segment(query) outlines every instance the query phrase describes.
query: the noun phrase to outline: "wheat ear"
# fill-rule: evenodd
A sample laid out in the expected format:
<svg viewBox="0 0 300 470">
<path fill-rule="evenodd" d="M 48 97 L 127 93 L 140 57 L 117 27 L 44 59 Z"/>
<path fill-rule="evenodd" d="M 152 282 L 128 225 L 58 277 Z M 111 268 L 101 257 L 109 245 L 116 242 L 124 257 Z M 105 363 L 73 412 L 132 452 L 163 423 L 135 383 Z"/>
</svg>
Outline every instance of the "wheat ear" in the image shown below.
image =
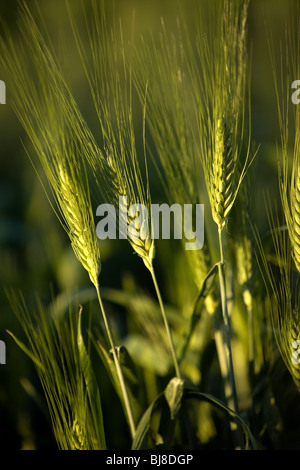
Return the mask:
<svg viewBox="0 0 300 470">
<path fill-rule="evenodd" d="M 126 220 L 122 220 L 122 225 L 127 227 L 125 236 L 137 254 L 142 258 L 145 265 L 150 272 L 158 299 L 169 342 L 177 377 L 180 377 L 179 368 L 171 333 L 153 266 L 153 260 L 155 253 L 155 248 L 150 222 L 151 195 L 149 185 L 146 152 L 145 125 L 146 113 L 145 99 L 143 109 L 143 122 L 142 143 L 146 173 L 146 186 L 144 182 L 141 173 L 137 151 L 135 127 L 133 121 L 132 96 L 132 71 L 126 60 L 122 27 L 119 32 L 115 28 L 115 23 L 110 30 L 106 21 L 106 13 L 103 2 L 99 6 L 95 0 L 91 2 L 93 14 L 91 28 L 94 33 L 89 35 L 92 54 L 90 63 L 87 59 L 73 14 L 69 7 L 73 29 L 79 52 L 85 68 L 101 129 L 106 157 L 106 165 L 113 189 L 110 193 L 112 203 L 116 203 L 120 196 L 126 196 L 129 207 L 135 204 L 147 208 L 147 212 L 140 214 L 126 212 Z M 98 167 L 92 155 L 88 160 L 92 171 Z"/>
<path fill-rule="evenodd" d="M 123 208 L 122 215 L 126 214 L 126 220 L 123 221 L 127 229 L 128 240 L 136 253 L 143 259 L 144 263 L 149 270 L 152 270 L 153 261 L 155 254 L 155 246 L 154 241 L 151 237 L 150 217 L 148 209 L 146 213 L 142 213 L 136 220 L 136 214 L 128 213 L 127 208 Z M 109 168 L 110 178 L 114 187 L 116 195 L 120 197 L 127 196 L 128 205 L 129 207 L 136 202 L 132 198 L 130 188 L 128 192 L 129 183 L 121 168 L 116 163 L 114 158 L 110 155 L 107 159 L 108 166 Z M 147 204 L 147 205 L 149 209 L 149 204 Z"/>
<path fill-rule="evenodd" d="M 155 290 L 156 292 L 166 331 L 176 374 L 177 378 L 181 378 L 180 370 L 171 332 L 160 291 L 153 265 L 153 260 L 155 253 L 155 246 L 154 241 L 151 237 L 149 210 L 144 217 L 142 213 L 142 222 L 138 221 L 134 226 L 134 230 L 130 230 L 134 217 L 129 215 L 126 210 L 127 217 L 125 221 L 128 231 L 128 240 L 136 253 L 142 258 L 144 263 L 150 272 Z M 130 189 L 132 186 L 128 177 L 130 177 L 126 168 L 124 170 L 124 174 L 121 173 L 121 169 L 116 164 L 113 158 L 110 157 L 107 159 L 110 170 L 111 176 L 117 195 L 122 196 L 126 195 L 131 201 L 130 193 Z M 123 177 L 125 173 L 127 176 Z M 129 193 L 127 190 L 129 187 Z"/>
<path fill-rule="evenodd" d="M 285 141 L 283 145 L 283 177 L 281 181 L 281 194 L 282 204 L 287 226 L 291 243 L 291 250 L 293 259 L 297 270 L 300 272 L 300 132 L 296 128 L 296 133 L 294 150 L 294 154 L 291 179 L 289 184 L 288 177 L 289 169 L 286 145 Z"/>
<path fill-rule="evenodd" d="M 231 389 L 231 396 L 228 403 L 235 411 L 239 413 L 231 344 L 231 332 L 227 301 L 224 251 L 222 235 L 229 213 L 232 208 L 249 165 L 249 154 L 250 128 L 248 134 L 248 149 L 245 149 L 245 158 L 242 165 L 241 160 L 245 139 L 246 122 L 245 118 L 247 90 L 249 86 L 247 74 L 246 31 L 248 1 L 234 2 L 224 0 L 219 2 L 214 2 L 214 22 L 209 24 L 208 38 L 202 31 L 206 30 L 207 26 L 204 22 L 200 23 L 201 37 L 198 37 L 199 45 L 198 50 L 202 68 L 201 74 L 197 71 L 198 67 L 193 55 L 191 61 L 192 80 L 198 105 L 199 147 L 199 153 L 204 173 L 213 219 L 217 225 L 220 255 L 219 270 L 219 282 L 227 358 L 228 375 L 230 379 Z M 242 444 L 242 436 L 239 428 L 237 435 L 237 446 Z M 213 37 L 213 41 L 208 40 Z"/>
<path fill-rule="evenodd" d="M 298 76 L 300 72 L 300 63 L 299 59 L 300 45 L 300 41 L 299 28 L 297 32 L 291 27 L 286 33 L 285 43 L 286 47 L 285 51 L 285 63 L 281 63 L 281 67 L 285 66 L 284 70 L 281 69 L 280 80 L 278 74 L 274 48 L 270 46 L 270 49 L 277 101 L 278 111 L 279 126 L 281 134 L 281 152 L 282 162 L 279 169 L 279 182 L 280 192 L 283 210 L 291 244 L 291 252 L 297 272 L 300 272 L 300 111 L 299 106 L 292 105 L 292 113 L 291 108 L 290 85 L 294 77 Z M 299 18 L 299 10 L 298 5 L 294 4 L 290 12 L 295 18 Z M 292 154 L 292 168 L 290 164 L 290 147 Z M 291 126 L 290 113 L 292 116 L 292 124 Z"/>
<path fill-rule="evenodd" d="M 213 176 L 210 181 L 210 187 L 209 191 L 211 198 L 212 216 L 217 225 L 223 229 L 225 225 L 226 217 L 232 206 L 234 197 L 233 190 L 233 179 L 235 164 L 233 157 L 230 131 L 226 124 L 225 118 L 223 117 L 217 119 L 214 142 L 213 163 L 212 162 Z"/>
<path fill-rule="evenodd" d="M 227 353 L 228 374 L 230 378 L 231 390 L 231 395 L 228 400 L 228 403 L 238 414 L 239 410 L 232 353 L 231 340 L 231 330 L 227 302 L 224 251 L 222 237 L 222 232 L 225 226 L 227 216 L 233 205 L 236 197 L 239 185 L 234 189 L 235 181 L 236 157 L 231 134 L 231 126 L 227 126 L 226 119 L 223 115 L 222 117 L 217 117 L 214 131 L 212 161 L 210 165 L 212 169 L 212 173 L 207 179 L 208 190 L 213 218 L 218 227 L 218 236 L 220 253 L 219 274 L 219 278 L 221 301 L 225 338 Z"/>
<path fill-rule="evenodd" d="M 94 228 L 93 217 L 86 196 L 78 186 L 74 176 L 73 178 L 69 175 L 67 170 L 61 165 L 59 165 L 59 178 L 57 184 L 56 194 L 59 194 L 60 204 L 61 209 L 64 215 L 64 220 L 66 221 L 67 229 L 73 250 L 77 258 L 88 272 L 93 285 L 97 285 L 101 267 L 100 258 L 100 252 Z"/>
<path fill-rule="evenodd" d="M 292 301 L 291 280 L 289 279 L 281 279 L 280 293 L 276 300 L 272 314 L 273 322 L 273 329 L 276 341 L 282 358 L 300 394 L 300 356 L 299 352 L 300 348 L 300 300 L 299 296 L 296 298 L 294 306 Z"/>
<path fill-rule="evenodd" d="M 100 181 L 100 194 L 105 183 L 101 170 L 105 167 L 105 161 L 84 121 L 47 44 L 45 42 L 28 10 L 24 7 L 22 19 L 22 43 L 21 54 L 16 48 L 11 37 L 7 37 L 7 44 L 0 39 L 0 64 L 3 64 L 10 81 L 15 110 L 35 149 L 46 176 L 57 207 L 55 211 L 68 234 L 75 254 L 83 266 L 88 271 L 90 278 L 96 289 L 107 335 L 114 359 L 132 437 L 135 433 L 135 425 L 124 378 L 116 351 L 107 317 L 102 302 L 99 289 L 100 253 L 93 217 L 88 178 L 86 171 L 86 160 L 91 166 L 92 170 L 100 170 L 100 178 L 98 174 L 96 181 Z M 32 53 L 30 57 L 23 47 L 23 41 Z M 32 72 L 34 72 L 37 85 L 33 87 Z M 33 67 L 28 70 L 29 64 Z"/>
<path fill-rule="evenodd" d="M 294 310 L 291 321 L 289 327 L 289 336 L 290 338 L 288 342 L 289 349 L 289 353 L 286 361 L 290 364 L 290 372 L 299 392 L 300 392 L 300 365 L 299 356 L 300 324 L 300 313 L 298 307 L 298 311 Z M 292 345 L 292 350 L 290 349 Z M 292 361 L 290 360 L 292 356 Z"/>
<path fill-rule="evenodd" d="M 292 247 L 293 258 L 297 269 L 300 273 L 300 160 L 299 156 L 296 160 L 296 164 L 294 169 L 294 173 L 292 178 L 291 203 L 291 218 L 290 231 Z"/>
<path fill-rule="evenodd" d="M 279 296 L 276 292 L 276 305 L 274 306 L 273 317 L 273 329 L 278 347 L 283 360 L 300 394 L 300 356 L 299 352 L 300 348 L 300 302 L 299 289 L 294 299 L 293 300 L 292 283 L 290 276 L 290 267 L 288 261 L 284 267 L 284 271 L 280 283 L 279 290 L 277 285 L 276 287 L 279 291 Z M 296 289 L 299 288 L 299 283 L 296 283 Z"/>
</svg>

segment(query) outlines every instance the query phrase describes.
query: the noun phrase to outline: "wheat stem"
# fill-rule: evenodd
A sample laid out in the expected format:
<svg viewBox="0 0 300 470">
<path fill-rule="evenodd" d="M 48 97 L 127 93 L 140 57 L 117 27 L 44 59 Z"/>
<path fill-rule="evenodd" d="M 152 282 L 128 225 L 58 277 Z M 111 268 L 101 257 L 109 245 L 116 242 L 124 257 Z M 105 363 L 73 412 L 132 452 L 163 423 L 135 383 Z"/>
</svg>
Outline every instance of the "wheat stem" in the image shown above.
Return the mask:
<svg viewBox="0 0 300 470">
<path fill-rule="evenodd" d="M 222 228 L 219 224 L 218 229 L 218 234 L 220 253 L 220 261 L 218 265 L 220 289 L 222 314 L 224 326 L 225 342 L 227 354 L 227 361 L 224 361 L 224 366 L 226 364 L 228 368 L 227 375 L 227 379 L 224 385 L 224 387 L 228 394 L 228 406 L 239 416 L 239 410 L 236 387 L 231 342 L 230 322 L 228 313 L 227 304 L 226 285 L 224 253 L 222 239 Z M 233 437 L 239 447 L 243 441 L 240 427 L 238 424 L 237 427 L 233 428 L 234 433 Z"/>
<path fill-rule="evenodd" d="M 248 347 L 248 352 L 249 372 L 250 382 L 252 389 L 252 391 L 254 386 L 255 368 L 255 354 L 254 333 L 254 327 L 253 308 L 253 304 L 251 299 L 251 303 L 247 306 L 248 329 L 249 334 Z"/>
<path fill-rule="evenodd" d="M 175 349 L 171 331 L 170 329 L 168 320 L 166 314 L 160 291 L 157 281 L 154 269 L 152 264 L 150 271 L 153 282 L 157 296 L 165 327 L 169 343 L 170 351 L 172 355 L 175 371 L 177 378 L 181 379 L 181 375 L 179 366 Z"/>
<path fill-rule="evenodd" d="M 232 355 L 231 340 L 230 324 L 227 306 L 226 290 L 225 271 L 224 265 L 225 265 L 223 249 L 222 236 L 222 230 L 219 225 L 218 230 L 220 253 L 220 261 L 218 265 L 219 273 L 220 290 L 222 311 L 224 325 L 225 341 L 227 349 L 228 363 L 228 375 L 230 380 L 231 386 L 231 394 L 232 406 L 235 412 L 239 414 L 239 410 L 237 396 L 233 363 Z"/>
<path fill-rule="evenodd" d="M 119 380 L 127 415 L 132 439 L 134 438 L 136 429 L 135 428 L 135 424 L 131 405 L 127 390 L 125 381 L 123 373 L 118 357 L 116 353 L 116 347 L 115 347 L 112 335 L 102 300 L 100 293 L 99 285 L 96 286 L 97 295 L 102 315 L 108 339 L 115 364 L 116 369 Z"/>
</svg>

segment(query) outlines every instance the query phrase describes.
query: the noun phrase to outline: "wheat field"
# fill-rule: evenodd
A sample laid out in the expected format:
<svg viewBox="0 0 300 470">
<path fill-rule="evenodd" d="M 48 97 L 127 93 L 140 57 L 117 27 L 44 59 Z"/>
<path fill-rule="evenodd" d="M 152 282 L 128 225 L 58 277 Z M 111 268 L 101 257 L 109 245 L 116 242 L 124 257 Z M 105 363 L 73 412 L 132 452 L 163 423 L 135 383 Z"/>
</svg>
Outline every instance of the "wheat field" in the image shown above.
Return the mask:
<svg viewBox="0 0 300 470">
<path fill-rule="evenodd" d="M 197 451 L 206 450 L 300 450 L 300 92 L 300 45 L 300 10 L 297 0 L 184 0 L 171 1 L 105 0 L 25 1 L 0 3 L 0 80 L 5 84 L 6 100 L 0 100 L 1 227 L 0 232 L 1 292 L 0 339 L 5 347 L 5 360 L 0 357 L 0 433 L 2 449 L 57 450 Z M 152 230 L 158 205 L 162 210 L 160 233 Z M 196 238 L 197 249 L 189 249 Z"/>
</svg>

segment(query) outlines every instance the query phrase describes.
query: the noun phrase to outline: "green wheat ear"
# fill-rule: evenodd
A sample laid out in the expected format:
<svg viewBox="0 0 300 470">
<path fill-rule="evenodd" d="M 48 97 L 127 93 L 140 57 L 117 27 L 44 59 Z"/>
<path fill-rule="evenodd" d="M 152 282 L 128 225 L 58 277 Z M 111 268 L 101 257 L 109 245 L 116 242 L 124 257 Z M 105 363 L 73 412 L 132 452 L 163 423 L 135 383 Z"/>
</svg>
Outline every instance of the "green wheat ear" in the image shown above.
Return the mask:
<svg viewBox="0 0 300 470">
<path fill-rule="evenodd" d="M 288 298 L 282 298 L 283 303 L 281 308 L 274 308 L 275 312 L 273 312 L 274 327 L 274 331 L 279 350 L 283 360 L 300 394 L 300 355 L 298 355 L 297 350 L 299 350 L 299 346 L 298 342 L 300 339 L 300 308 L 299 295 L 294 307 L 292 300 Z M 291 286 L 289 286 L 289 294 L 291 294 Z"/>
<path fill-rule="evenodd" d="M 299 391 L 300 391 L 300 364 L 293 361 L 295 351 L 293 347 L 300 337 L 300 320 L 299 316 L 300 310 L 299 278 L 300 266 L 300 126 L 300 108 L 291 104 L 290 87 L 292 82 L 299 73 L 300 69 L 299 54 L 299 27 L 296 31 L 293 26 L 295 18 L 299 19 L 299 3 L 291 3 L 291 10 L 289 11 L 291 27 L 286 29 L 284 57 L 286 63 L 280 62 L 281 74 L 277 75 L 277 70 L 274 49 L 272 43 L 270 48 L 278 110 L 278 116 L 281 135 L 281 153 L 282 161 L 279 165 L 279 180 L 283 214 L 288 232 L 276 229 L 279 225 L 277 221 L 271 225 L 278 266 L 280 270 L 280 279 L 275 281 L 270 269 L 266 269 L 268 278 L 275 301 L 275 306 L 272 313 L 274 325 L 274 332 L 281 355 Z M 296 275 L 292 265 L 292 260 L 296 269 Z M 290 113 L 292 117 L 293 129 L 291 125 Z M 290 165 L 290 154 L 293 160 Z M 267 266 L 265 259 L 263 264 Z"/>
<path fill-rule="evenodd" d="M 82 189 L 75 179 L 77 175 L 70 175 L 66 169 L 61 165 L 59 165 L 59 174 L 58 185 L 60 189 L 60 205 L 62 209 L 68 232 L 75 255 L 89 274 L 92 283 L 97 287 L 101 267 L 99 246 L 96 237 L 94 227 L 93 217 L 90 209 L 91 205 L 86 193 Z"/>
<path fill-rule="evenodd" d="M 141 214 L 140 223 L 133 226 L 137 214 L 129 214 L 125 221 L 128 231 L 128 240 L 134 250 L 143 260 L 148 269 L 151 269 L 155 251 L 154 240 L 151 239 L 151 226 L 150 215 L 151 202 L 146 157 L 144 128 L 141 142 L 137 142 L 132 101 L 132 84 L 131 71 L 127 62 L 122 27 L 119 31 L 114 23 L 111 29 L 108 29 L 106 6 L 103 1 L 98 3 L 92 0 L 90 6 L 92 12 L 91 23 L 86 22 L 86 31 L 79 28 L 69 3 L 68 10 L 75 38 L 86 74 L 94 104 L 99 121 L 105 157 L 105 165 L 107 180 L 111 182 L 111 189 L 109 193 L 109 202 L 115 205 L 118 211 L 119 196 L 127 196 L 128 207 L 137 204 L 141 204 L 147 208 L 147 214 Z M 97 157 L 93 153 L 86 158 L 96 179 L 99 172 L 97 166 Z M 141 165 L 137 150 L 139 145 L 143 148 L 145 165 L 145 177 L 142 176 Z M 82 38 L 87 33 L 88 48 L 83 45 Z M 87 18 L 87 12 L 83 6 L 83 15 Z M 135 230 L 130 230 L 131 226 Z"/>
<path fill-rule="evenodd" d="M 280 354 L 296 385 L 300 393 L 300 364 L 293 361 L 295 354 L 295 349 L 299 349 L 299 347 L 294 348 L 293 342 L 300 339 L 300 300 L 299 277 L 292 268 L 292 263 L 291 252 L 292 246 L 289 234 L 279 222 L 278 216 L 269 215 L 269 224 L 273 243 L 274 255 L 271 259 L 275 259 L 275 263 L 270 262 L 268 254 L 259 236 L 256 236 L 259 255 L 259 265 L 267 290 L 271 315 L 273 332 Z"/>
<path fill-rule="evenodd" d="M 52 196 L 56 204 L 55 211 L 70 239 L 75 255 L 88 273 L 92 282 L 96 285 L 100 271 L 100 255 L 93 217 L 88 178 L 85 163 L 86 156 L 92 154 L 98 159 L 98 167 L 105 163 L 93 138 L 82 117 L 51 52 L 40 33 L 29 11 L 24 5 L 19 26 L 19 40 L 13 40 L 8 32 L 5 38 L 0 39 L 0 64 L 6 75 L 9 86 L 14 109 L 33 145 L 38 161 L 34 165 L 41 181 L 40 164 L 47 179 L 48 197 Z"/>
<path fill-rule="evenodd" d="M 127 237 L 136 254 L 141 257 L 144 263 L 149 270 L 151 270 L 155 253 L 155 246 L 154 241 L 151 237 L 150 214 L 149 215 L 150 206 L 149 201 L 146 202 L 142 192 L 141 193 L 142 202 L 144 201 L 143 205 L 148 207 L 147 213 L 137 214 L 137 210 L 132 214 L 128 212 L 128 207 L 123 207 L 122 218 L 126 212 L 127 215 L 125 220 L 122 219 L 123 223 L 127 228 Z M 138 203 L 139 201 L 136 196 L 132 195 L 128 188 L 132 187 L 130 180 L 124 175 L 128 173 L 128 167 L 124 168 L 116 163 L 116 161 L 110 156 L 107 161 L 109 167 L 110 177 L 114 187 L 116 196 L 119 197 L 127 197 L 129 207 L 133 204 Z"/>
<path fill-rule="evenodd" d="M 251 136 L 250 121 L 249 84 L 249 62 L 246 45 L 247 32 L 246 27 L 249 1 L 240 1 L 232 2 L 225 0 L 219 2 L 215 2 L 212 7 L 212 20 L 206 25 L 204 14 L 200 15 L 198 28 L 202 35 L 197 37 L 198 53 L 196 57 L 191 44 L 190 49 L 189 66 L 197 107 L 197 113 L 198 127 L 197 142 L 198 152 L 203 170 L 213 218 L 221 231 L 224 227 L 229 213 L 234 203 L 246 172 L 251 162 L 249 145 Z M 201 72 L 198 71 L 198 60 L 201 65 Z"/>
<path fill-rule="evenodd" d="M 92 366 L 82 338 L 80 318 L 81 312 L 76 313 L 71 310 L 62 316 L 53 309 L 46 309 L 38 298 L 36 307 L 29 308 L 22 294 L 12 290 L 6 292 L 10 304 L 25 334 L 27 345 L 10 333 L 17 344 L 34 364 L 44 392 L 54 433 L 59 449 L 64 450 L 106 450 L 105 436 L 102 413 L 100 393 L 92 370 Z"/>
<path fill-rule="evenodd" d="M 88 39 L 90 58 L 82 42 L 82 37 L 69 4 L 69 12 L 75 38 L 89 84 L 100 126 L 105 152 L 106 161 L 113 188 L 111 202 L 117 202 L 121 196 L 126 196 L 129 209 L 137 204 L 137 210 L 143 213 L 127 213 L 126 220 L 122 221 L 127 228 L 127 238 L 135 253 L 140 256 L 151 275 L 160 306 L 163 319 L 165 325 L 171 352 L 177 377 L 181 376 L 172 337 L 154 270 L 153 263 L 155 252 L 155 246 L 152 238 L 151 215 L 151 197 L 147 161 L 145 126 L 146 105 L 146 89 L 144 89 L 144 97 L 142 109 L 142 130 L 139 135 L 136 130 L 133 108 L 132 92 L 132 70 L 127 58 L 122 26 L 117 30 L 114 16 L 111 28 L 107 25 L 105 2 L 90 1 L 92 24 L 86 23 L 86 32 Z M 92 157 L 89 161 L 91 168 L 97 167 Z M 141 148 L 142 160 L 138 155 L 138 148 Z M 145 168 L 143 177 L 141 169 L 143 163 Z M 142 136 L 138 144 L 137 135 Z M 83 13 L 86 18 L 86 11 L 83 6 Z"/>
<path fill-rule="evenodd" d="M 210 186 L 209 193 L 211 198 L 212 214 L 214 220 L 220 228 L 224 228 L 226 217 L 230 210 L 234 202 L 233 191 L 233 182 L 234 168 L 235 164 L 232 153 L 232 149 L 231 134 L 230 130 L 226 124 L 226 119 L 223 117 L 217 119 L 215 131 L 212 169 L 213 171 L 213 176 L 210 181 Z"/>
<path fill-rule="evenodd" d="M 289 162 L 288 137 L 289 130 L 287 118 L 285 118 L 285 124 L 282 120 L 282 146 L 281 150 L 282 154 L 282 171 L 279 172 L 280 184 L 280 192 L 283 210 L 291 244 L 291 253 L 296 268 L 300 273 L 300 131 L 299 127 L 300 123 L 300 111 L 297 106 L 294 114 L 295 120 L 295 132 L 292 150 L 292 166 Z"/>
<path fill-rule="evenodd" d="M 299 106 L 292 104 L 290 93 L 291 84 L 300 73 L 300 36 L 299 27 L 296 31 L 294 27 L 294 18 L 299 18 L 299 3 L 291 3 L 291 8 L 288 12 L 291 27 L 286 29 L 284 56 L 285 62 L 282 58 L 279 68 L 281 71 L 280 75 L 277 70 L 276 57 L 273 43 L 270 44 L 270 51 L 275 87 L 275 91 L 277 100 L 279 125 L 281 136 L 281 162 L 279 165 L 279 180 L 281 200 L 286 223 L 288 230 L 291 243 L 291 252 L 297 272 L 300 272 L 300 110 Z M 290 157 L 293 159 L 290 164 Z"/>
<path fill-rule="evenodd" d="M 293 254 L 293 258 L 298 271 L 300 272 L 300 158 L 298 153 L 295 159 L 295 163 L 293 171 L 292 181 L 291 198 L 290 196 L 291 204 L 291 214 L 292 222 L 290 230 L 290 234 L 292 243 Z"/>
<path fill-rule="evenodd" d="M 107 168 L 107 163 L 85 123 L 52 55 L 28 10 L 24 6 L 21 24 L 21 42 L 18 50 L 10 36 L 0 42 L 0 63 L 6 71 L 11 88 L 15 110 L 32 142 L 48 181 L 49 186 L 57 206 L 56 212 L 70 239 L 75 255 L 89 274 L 90 278 L 96 289 L 105 328 L 114 360 L 123 398 L 123 405 L 126 410 L 132 438 L 135 433 L 135 425 L 124 378 L 102 301 L 99 288 L 100 254 L 92 210 L 89 181 L 86 162 L 90 164 L 92 175 L 98 186 L 98 194 L 101 200 L 111 194 L 106 184 L 109 180 L 104 172 Z M 78 445 L 83 445 L 82 434 L 76 424 L 72 435 Z M 32 73 L 36 81 L 33 87 Z"/>
<path fill-rule="evenodd" d="M 291 179 L 288 185 L 288 167 L 286 154 L 284 157 L 284 178 L 281 185 L 281 192 L 283 207 L 291 243 L 291 250 L 293 259 L 297 270 L 300 272 L 300 132 L 297 126 L 296 128 L 296 132 L 294 154 Z M 299 115 L 297 121 L 300 121 Z"/>
<path fill-rule="evenodd" d="M 298 270 L 300 273 L 300 161 L 298 157 L 297 167 L 295 171 L 297 172 L 295 179 L 294 188 L 292 194 L 292 214 L 294 222 L 293 237 L 293 251 L 295 263 Z"/>
</svg>

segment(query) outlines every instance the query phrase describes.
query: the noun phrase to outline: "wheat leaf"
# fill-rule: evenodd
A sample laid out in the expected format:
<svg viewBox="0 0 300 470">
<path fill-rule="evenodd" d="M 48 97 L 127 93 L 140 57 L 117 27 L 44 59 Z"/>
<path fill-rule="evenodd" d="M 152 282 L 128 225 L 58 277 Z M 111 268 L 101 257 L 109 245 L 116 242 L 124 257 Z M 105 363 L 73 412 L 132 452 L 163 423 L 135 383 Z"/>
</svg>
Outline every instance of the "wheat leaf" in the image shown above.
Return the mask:
<svg viewBox="0 0 300 470">
<path fill-rule="evenodd" d="M 188 346 L 190 340 L 198 321 L 199 321 L 202 309 L 206 298 L 209 294 L 211 290 L 215 277 L 218 271 L 218 264 L 215 264 L 208 273 L 204 279 L 197 298 L 195 302 L 193 312 L 190 321 L 190 325 L 187 334 L 185 342 L 180 356 L 182 360 Z"/>
<path fill-rule="evenodd" d="M 170 409 L 171 420 L 174 420 L 176 417 L 180 408 L 183 395 L 184 386 L 184 382 L 183 380 L 176 377 L 174 377 L 169 383 L 165 390 L 164 394 Z"/>
<path fill-rule="evenodd" d="M 20 340 L 11 332 L 7 330 L 7 333 L 13 338 L 16 343 L 21 349 L 33 362 L 42 372 L 45 372 L 45 369 L 43 365 L 31 351 L 26 347 L 24 343 Z"/>
<path fill-rule="evenodd" d="M 185 390 L 184 395 L 185 398 L 195 398 L 200 400 L 204 400 L 208 402 L 212 405 L 222 410 L 228 414 L 232 418 L 237 421 L 242 425 L 246 439 L 249 439 L 253 450 L 257 450 L 258 446 L 256 440 L 253 435 L 250 429 L 244 420 L 235 412 L 231 409 L 226 406 L 221 400 L 210 394 L 204 393 L 198 391 L 190 390 Z"/>
<path fill-rule="evenodd" d="M 80 309 L 78 317 L 77 336 L 77 341 L 79 353 L 79 357 L 80 363 L 85 380 L 91 408 L 95 426 L 99 442 L 100 447 L 102 450 L 106 449 L 105 435 L 100 394 L 99 390 L 93 370 L 90 358 L 86 350 L 84 342 L 82 335 L 81 327 L 82 307 Z"/>
<path fill-rule="evenodd" d="M 162 391 L 155 399 L 150 405 L 145 412 L 142 417 L 138 425 L 136 430 L 135 437 L 132 444 L 132 450 L 143 450 L 147 449 L 147 443 L 148 433 L 150 429 L 150 425 L 152 416 L 154 411 L 164 397 L 164 393 Z"/>
</svg>

